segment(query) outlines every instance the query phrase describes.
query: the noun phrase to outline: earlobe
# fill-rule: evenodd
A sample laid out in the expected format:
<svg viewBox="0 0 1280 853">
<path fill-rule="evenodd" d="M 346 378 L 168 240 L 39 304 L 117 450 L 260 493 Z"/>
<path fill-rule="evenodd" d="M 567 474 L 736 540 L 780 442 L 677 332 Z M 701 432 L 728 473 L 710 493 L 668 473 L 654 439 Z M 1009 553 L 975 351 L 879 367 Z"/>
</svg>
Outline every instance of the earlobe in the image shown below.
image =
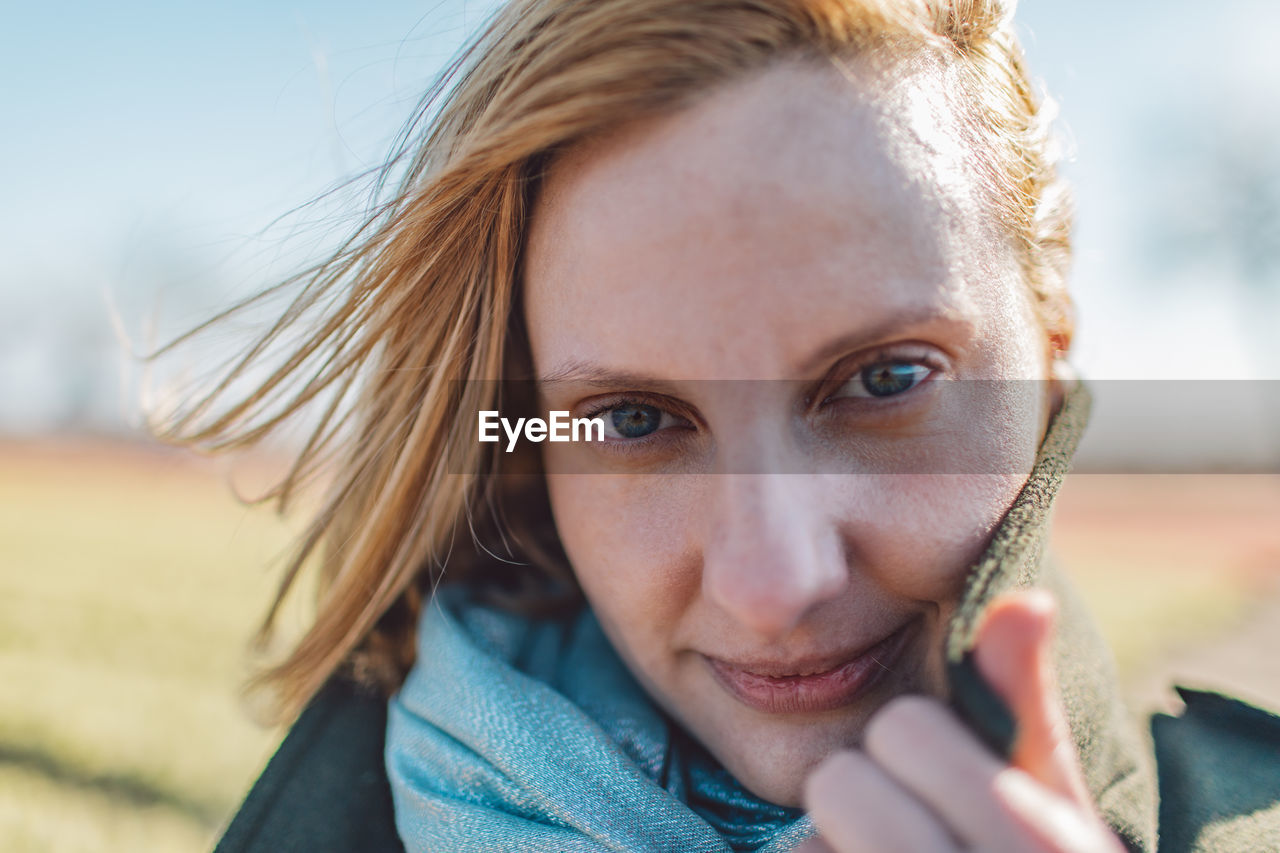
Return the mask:
<svg viewBox="0 0 1280 853">
<path fill-rule="evenodd" d="M 1065 359 L 1065 353 L 1056 353 L 1050 364 L 1049 392 L 1050 414 L 1054 415 L 1059 411 L 1067 393 L 1074 389 L 1079 381 L 1079 375 L 1075 368 Z"/>
</svg>

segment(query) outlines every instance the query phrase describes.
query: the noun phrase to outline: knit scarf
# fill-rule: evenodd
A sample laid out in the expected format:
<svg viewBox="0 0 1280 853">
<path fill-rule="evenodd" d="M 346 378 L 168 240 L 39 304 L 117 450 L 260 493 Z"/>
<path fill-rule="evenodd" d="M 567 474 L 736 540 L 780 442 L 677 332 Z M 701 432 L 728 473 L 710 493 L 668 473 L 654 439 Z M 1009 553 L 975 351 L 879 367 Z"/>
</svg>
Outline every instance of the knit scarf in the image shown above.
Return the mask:
<svg viewBox="0 0 1280 853">
<path fill-rule="evenodd" d="M 589 608 L 567 620 L 534 620 L 477 603 L 463 587 L 445 587 L 425 606 L 419 622 L 417 662 L 389 706 L 385 756 L 398 832 L 408 851 L 666 851 L 689 853 L 790 850 L 815 830 L 803 812 L 767 802 L 750 793 L 655 705 L 616 654 Z M 1101 811 L 1136 850 L 1150 847 L 1149 774 L 1144 772 L 1105 671 L 1095 659 L 1106 654 L 1087 629 L 1059 632 L 1072 643 L 1059 671 L 1068 695 L 1081 699 L 1067 710 Z M 1051 425 L 1029 480 L 979 561 L 971 569 L 960 611 L 949 627 L 946 656 L 953 660 L 969 649 L 982 608 L 999 590 L 1040 581 L 1041 543 L 1051 501 L 1062 479 L 1088 411 L 1087 391 L 1073 391 Z M 1062 620 L 1073 618 L 1068 589 Z"/>
</svg>

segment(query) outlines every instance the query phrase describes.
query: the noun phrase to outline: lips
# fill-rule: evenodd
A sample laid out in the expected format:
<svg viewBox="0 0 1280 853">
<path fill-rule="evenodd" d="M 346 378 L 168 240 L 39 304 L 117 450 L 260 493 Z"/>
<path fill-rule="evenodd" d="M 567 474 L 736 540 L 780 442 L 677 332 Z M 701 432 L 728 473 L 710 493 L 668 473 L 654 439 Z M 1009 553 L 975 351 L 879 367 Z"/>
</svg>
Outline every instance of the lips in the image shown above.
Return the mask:
<svg viewBox="0 0 1280 853">
<path fill-rule="evenodd" d="M 810 659 L 791 662 L 734 663 L 711 657 L 705 657 L 718 682 L 737 699 L 751 708 L 768 713 L 812 713 L 834 710 L 851 704 L 868 692 L 893 669 L 920 621 L 914 619 L 867 648 L 835 660 Z"/>
</svg>

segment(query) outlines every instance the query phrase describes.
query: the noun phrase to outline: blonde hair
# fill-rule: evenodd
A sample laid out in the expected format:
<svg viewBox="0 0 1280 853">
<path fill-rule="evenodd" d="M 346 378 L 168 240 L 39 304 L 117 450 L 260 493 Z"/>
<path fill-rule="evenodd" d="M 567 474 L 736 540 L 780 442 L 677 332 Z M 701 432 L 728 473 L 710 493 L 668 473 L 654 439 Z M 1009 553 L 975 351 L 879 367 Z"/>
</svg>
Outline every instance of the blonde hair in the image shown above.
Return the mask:
<svg viewBox="0 0 1280 853">
<path fill-rule="evenodd" d="M 525 225 L 545 167 L 555 152 L 630 119 L 672 110 L 711 87 L 787 56 L 840 57 L 873 50 L 933 52 L 957 73 L 990 161 L 984 168 L 1045 329 L 1057 348 L 1065 349 L 1071 333 L 1070 304 L 1065 288 L 1070 212 L 1051 157 L 1045 114 L 1027 78 L 1007 4 L 986 0 L 515 0 L 500 11 L 425 97 L 380 181 L 401 173 L 397 187 L 334 256 L 280 285 L 300 288 L 285 312 L 208 392 L 192 398 L 157 432 L 166 439 L 215 450 L 251 445 L 323 400 L 318 423 L 272 494 L 283 505 L 306 479 L 325 469 L 328 491 L 286 571 L 259 635 L 265 639 L 304 566 L 317 563 L 319 592 L 314 621 L 286 657 L 261 672 L 256 683 L 274 688 L 278 720 L 290 719 L 340 667 L 390 692 L 413 662 L 413 628 L 419 608 L 448 565 L 449 579 L 512 587 L 514 599 L 531 599 L 536 590 L 561 590 L 547 600 L 571 599 L 575 588 L 554 537 L 539 476 L 494 478 L 496 459 L 482 454 L 462 413 L 496 406 L 496 380 L 522 370 L 518 287 Z M 509 560 L 491 555 L 482 539 L 507 534 Z M 289 357 L 281 364 L 270 363 L 267 354 L 285 341 Z M 269 376 L 238 390 L 265 362 Z M 518 499 L 521 512 L 506 520 L 502 510 Z"/>
</svg>

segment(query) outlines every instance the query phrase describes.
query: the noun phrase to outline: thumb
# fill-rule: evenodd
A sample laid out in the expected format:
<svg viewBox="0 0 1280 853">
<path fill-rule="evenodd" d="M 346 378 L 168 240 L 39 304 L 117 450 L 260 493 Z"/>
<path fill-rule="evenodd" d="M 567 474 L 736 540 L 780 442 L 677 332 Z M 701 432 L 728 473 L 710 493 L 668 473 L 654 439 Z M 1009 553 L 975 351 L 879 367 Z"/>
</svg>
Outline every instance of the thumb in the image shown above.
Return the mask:
<svg viewBox="0 0 1280 853">
<path fill-rule="evenodd" d="M 1008 705 L 1017 724 L 1017 734 L 1010 761 L 1053 790 L 1079 804 L 1091 804 L 1067 720 L 1059 698 L 1052 663 L 1052 642 L 1056 605 L 1052 597 L 1042 589 L 1004 593 L 991 603 L 978 632 L 975 653 L 977 666 L 982 675 Z"/>
</svg>

